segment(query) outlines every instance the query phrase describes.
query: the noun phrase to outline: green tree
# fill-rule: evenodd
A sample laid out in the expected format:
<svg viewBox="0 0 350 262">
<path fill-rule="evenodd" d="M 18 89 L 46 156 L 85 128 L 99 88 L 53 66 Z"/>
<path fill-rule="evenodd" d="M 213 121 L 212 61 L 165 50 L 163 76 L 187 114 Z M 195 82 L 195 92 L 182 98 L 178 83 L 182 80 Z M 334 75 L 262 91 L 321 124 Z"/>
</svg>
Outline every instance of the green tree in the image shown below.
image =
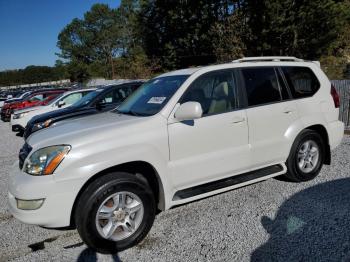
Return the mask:
<svg viewBox="0 0 350 262">
<path fill-rule="evenodd" d="M 236 10 L 232 15 L 228 17 L 221 21 L 216 22 L 212 27 L 210 31 L 212 38 L 213 51 L 216 57 L 217 62 L 228 62 L 233 60 L 239 58 L 243 57 L 247 51 L 246 45 L 243 38 L 246 34 L 247 30 L 244 20 L 243 12 L 240 10 Z"/>
<path fill-rule="evenodd" d="M 16 70 L 7 70 L 0 73 L 0 86 L 8 86 L 24 84 L 28 84 L 45 82 L 66 79 L 67 77 L 66 70 L 66 66 L 62 64 L 63 65 L 53 67 L 43 66 L 35 66 L 33 65 L 25 67 L 27 68 Z"/>
<path fill-rule="evenodd" d="M 75 19 L 60 32 L 57 45 L 61 50 L 60 57 L 72 61 L 80 66 L 79 69 L 83 70 L 85 67 L 87 71 L 80 76 L 89 76 L 87 66 L 98 61 L 105 64 L 109 64 L 109 67 L 104 76 L 110 78 L 114 78 L 115 74 L 113 59 L 118 53 L 120 49 L 118 19 L 117 12 L 104 4 L 94 4 L 90 11 L 86 12 L 83 19 Z"/>
<path fill-rule="evenodd" d="M 309 59 L 319 59 L 329 48 L 338 36 L 345 24 L 348 9 L 344 7 L 344 1 L 324 0 L 315 0 L 311 1 L 301 0 L 300 1 L 290 0 L 281 1 L 275 0 L 246 0 L 244 6 L 244 11 L 249 31 L 248 37 L 245 40 L 249 55 L 291 55 Z"/>
<path fill-rule="evenodd" d="M 212 26 L 218 21 L 229 15 L 232 9 L 232 1 L 205 0 L 192 1 L 150 0 L 142 3 L 140 15 L 140 26 L 143 32 L 142 37 L 144 48 L 150 59 L 159 59 L 163 68 L 168 69 L 206 64 L 215 62 L 216 58 L 213 51 L 212 39 L 209 33 Z"/>
</svg>

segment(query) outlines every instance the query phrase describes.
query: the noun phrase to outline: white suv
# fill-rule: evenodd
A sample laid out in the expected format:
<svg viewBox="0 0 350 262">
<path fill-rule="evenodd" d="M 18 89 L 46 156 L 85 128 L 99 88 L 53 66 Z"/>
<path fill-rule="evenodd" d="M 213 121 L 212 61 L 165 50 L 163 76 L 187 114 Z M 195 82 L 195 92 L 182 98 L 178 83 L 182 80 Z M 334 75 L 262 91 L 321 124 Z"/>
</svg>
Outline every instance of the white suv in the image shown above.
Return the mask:
<svg viewBox="0 0 350 262">
<path fill-rule="evenodd" d="M 114 111 L 62 123 L 52 128 L 34 133 L 20 151 L 19 162 L 14 167 L 9 186 L 9 204 L 12 214 L 23 222 L 51 228 L 75 226 L 85 243 L 96 250 L 105 253 L 120 251 L 136 244 L 146 236 L 152 225 L 157 212 L 192 201 L 277 176 L 284 175 L 291 180 L 299 182 L 315 178 L 319 173 L 323 164 L 330 164 L 332 150 L 340 143 L 343 136 L 344 126 L 338 119 L 339 97 L 317 62 L 310 62 L 290 57 L 264 57 L 243 59 L 226 64 L 180 70 L 164 74 L 147 82 Z"/>
</svg>

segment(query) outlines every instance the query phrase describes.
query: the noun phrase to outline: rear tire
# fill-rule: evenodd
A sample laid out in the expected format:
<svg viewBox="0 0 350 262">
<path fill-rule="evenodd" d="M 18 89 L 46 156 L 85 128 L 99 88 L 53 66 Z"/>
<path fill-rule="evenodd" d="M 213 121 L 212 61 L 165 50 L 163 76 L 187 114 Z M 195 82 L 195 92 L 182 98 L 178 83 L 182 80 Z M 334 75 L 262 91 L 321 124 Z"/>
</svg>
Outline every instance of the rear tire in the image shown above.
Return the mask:
<svg viewBox="0 0 350 262">
<path fill-rule="evenodd" d="M 148 184 L 144 181 L 131 174 L 123 172 L 114 172 L 101 177 L 88 186 L 78 201 L 75 213 L 75 221 L 77 229 L 83 241 L 90 247 L 98 252 L 103 253 L 113 254 L 133 246 L 140 242 L 147 235 L 153 224 L 155 216 L 156 207 L 154 195 Z"/>
<path fill-rule="evenodd" d="M 287 173 L 284 175 L 290 180 L 296 182 L 303 182 L 311 180 L 315 178 L 319 174 L 325 159 L 325 145 L 323 140 L 321 136 L 315 131 L 306 129 L 299 134 L 295 140 L 291 149 L 290 154 L 287 160 L 286 164 L 287 168 Z"/>
</svg>

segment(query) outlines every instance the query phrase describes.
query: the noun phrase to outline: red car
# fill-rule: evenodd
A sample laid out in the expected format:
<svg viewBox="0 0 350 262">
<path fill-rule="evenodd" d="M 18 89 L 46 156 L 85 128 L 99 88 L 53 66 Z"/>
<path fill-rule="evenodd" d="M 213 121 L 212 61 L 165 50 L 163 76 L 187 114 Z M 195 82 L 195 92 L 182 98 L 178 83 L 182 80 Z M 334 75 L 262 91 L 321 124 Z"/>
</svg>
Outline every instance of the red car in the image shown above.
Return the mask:
<svg viewBox="0 0 350 262">
<path fill-rule="evenodd" d="M 49 90 L 41 90 L 35 91 L 30 95 L 23 100 L 16 101 L 9 103 L 4 104 L 4 105 L 1 110 L 1 120 L 5 122 L 9 122 L 11 118 L 11 114 L 15 111 L 14 110 L 26 108 L 35 106 L 44 105 L 45 105 L 53 99 L 59 95 L 67 91 L 67 89 L 53 89 Z"/>
</svg>

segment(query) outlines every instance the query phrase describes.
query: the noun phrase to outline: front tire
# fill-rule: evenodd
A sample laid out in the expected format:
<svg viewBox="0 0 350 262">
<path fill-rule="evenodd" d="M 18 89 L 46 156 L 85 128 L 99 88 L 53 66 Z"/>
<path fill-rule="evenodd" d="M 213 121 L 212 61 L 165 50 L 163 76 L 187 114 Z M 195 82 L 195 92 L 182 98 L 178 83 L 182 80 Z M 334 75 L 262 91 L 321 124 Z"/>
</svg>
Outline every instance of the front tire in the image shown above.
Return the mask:
<svg viewBox="0 0 350 262">
<path fill-rule="evenodd" d="M 85 243 L 90 247 L 98 252 L 113 254 L 133 246 L 140 242 L 147 234 L 151 228 L 155 218 L 156 206 L 153 193 L 148 184 L 134 175 L 123 172 L 116 172 L 102 176 L 88 186 L 79 199 L 77 205 L 75 216 L 75 221 L 78 232 Z"/>
<path fill-rule="evenodd" d="M 323 140 L 321 136 L 315 131 L 306 129 L 299 134 L 295 140 L 291 149 L 291 151 L 286 163 L 287 167 L 287 172 L 285 176 L 290 180 L 296 182 L 301 182 L 308 181 L 313 179 L 319 174 L 324 162 L 325 156 L 325 145 Z"/>
</svg>

